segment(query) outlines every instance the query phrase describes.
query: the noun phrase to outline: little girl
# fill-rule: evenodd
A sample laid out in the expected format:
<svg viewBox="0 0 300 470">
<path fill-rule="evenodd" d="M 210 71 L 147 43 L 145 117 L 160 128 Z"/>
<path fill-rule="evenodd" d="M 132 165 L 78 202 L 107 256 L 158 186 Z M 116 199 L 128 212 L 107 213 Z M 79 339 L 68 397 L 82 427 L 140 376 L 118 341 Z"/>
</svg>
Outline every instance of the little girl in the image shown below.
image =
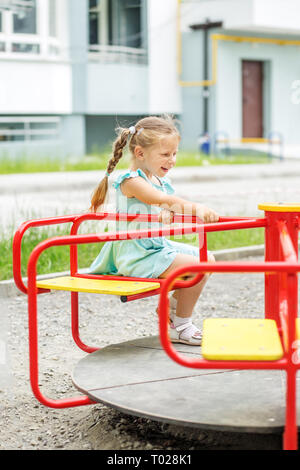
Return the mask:
<svg viewBox="0 0 300 470">
<path fill-rule="evenodd" d="M 165 223 L 172 223 L 174 212 L 199 216 L 205 223 L 216 222 L 219 218 L 215 212 L 202 205 L 175 196 L 173 188 L 166 176 L 175 164 L 180 137 L 173 120 L 169 117 L 146 117 L 127 129 L 120 129 L 119 135 L 113 145 L 113 155 L 108 164 L 106 175 L 94 192 L 91 202 L 91 209 L 94 213 L 105 202 L 108 186 L 108 179 L 123 155 L 123 150 L 128 142 L 132 158 L 131 168 L 119 176 L 113 184 L 117 194 L 117 211 L 121 213 L 159 214 L 159 221 Z M 150 278 L 164 278 L 175 269 L 186 264 L 199 264 L 199 248 L 169 240 L 164 237 L 123 240 L 106 243 L 99 254 L 90 267 L 90 273 L 119 275 Z M 201 345 L 201 332 L 191 321 L 192 311 L 209 276 L 205 275 L 201 281 L 192 287 L 175 290 L 170 300 L 170 322 L 169 335 L 171 341 L 193 345 Z M 149 228 L 148 223 L 141 223 L 139 228 Z M 152 223 L 150 228 L 156 228 L 161 225 Z M 208 261 L 214 261 L 213 257 L 209 252 Z M 120 222 L 119 228 L 124 227 L 124 222 Z M 126 221 L 125 230 L 129 228 Z"/>
</svg>

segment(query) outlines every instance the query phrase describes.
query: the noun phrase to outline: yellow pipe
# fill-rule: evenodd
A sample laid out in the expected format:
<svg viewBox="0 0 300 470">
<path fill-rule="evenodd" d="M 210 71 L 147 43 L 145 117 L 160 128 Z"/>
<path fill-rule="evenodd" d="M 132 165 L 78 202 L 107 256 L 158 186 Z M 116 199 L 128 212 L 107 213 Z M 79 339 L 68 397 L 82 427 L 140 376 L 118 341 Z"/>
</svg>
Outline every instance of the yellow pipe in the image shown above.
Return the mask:
<svg viewBox="0 0 300 470">
<path fill-rule="evenodd" d="M 289 40 L 277 38 L 272 38 L 241 36 L 235 36 L 219 34 L 214 34 L 215 39 L 220 40 L 230 41 L 241 42 L 247 42 L 272 44 L 283 45 L 300 46 L 300 40 Z"/>
<path fill-rule="evenodd" d="M 233 139 L 229 139 L 223 138 L 225 139 L 217 139 L 217 142 L 220 143 L 231 143 L 229 142 L 235 143 L 233 142 L 240 143 L 280 143 L 282 142 L 278 139 L 257 138 L 247 138 Z"/>
<path fill-rule="evenodd" d="M 271 38 L 227 35 L 221 34 L 211 34 L 212 44 L 212 80 L 192 81 L 182 81 L 179 77 L 179 85 L 183 87 L 200 86 L 214 86 L 217 82 L 218 47 L 218 40 L 226 41 L 243 42 L 258 43 L 282 45 L 295 46 L 300 46 L 300 40 L 288 40 L 276 38 Z M 181 27 L 181 6 L 182 0 L 177 0 L 177 66 L 178 76 L 181 77 L 182 73 L 182 50 Z"/>
</svg>

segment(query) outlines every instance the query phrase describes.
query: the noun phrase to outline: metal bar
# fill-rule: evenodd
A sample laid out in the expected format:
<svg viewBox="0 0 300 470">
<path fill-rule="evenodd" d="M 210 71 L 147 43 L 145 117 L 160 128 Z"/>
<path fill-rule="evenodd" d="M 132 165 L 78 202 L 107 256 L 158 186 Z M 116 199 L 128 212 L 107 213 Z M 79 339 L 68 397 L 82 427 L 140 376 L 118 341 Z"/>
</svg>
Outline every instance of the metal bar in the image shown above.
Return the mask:
<svg viewBox="0 0 300 470">
<path fill-rule="evenodd" d="M 158 222 L 158 215 L 141 214 L 137 215 L 132 214 L 112 213 L 107 213 L 95 214 L 89 213 L 87 214 L 79 215 L 73 223 L 70 234 L 74 235 L 78 233 L 79 226 L 86 220 L 105 220 L 116 221 L 125 220 L 129 221 L 134 220 L 138 217 L 138 220 L 142 222 L 149 221 Z M 70 248 L 71 271 L 71 275 L 75 275 L 77 271 L 78 267 L 78 253 L 77 246 L 75 245 Z M 179 214 L 175 214 L 174 219 L 174 223 L 193 223 L 201 222 L 199 218 L 195 216 Z M 240 218 L 224 217 L 220 217 L 219 224 L 226 222 L 258 221 L 259 223 L 265 219 L 247 218 Z M 262 222 L 262 223 L 264 227 L 264 222 Z"/>
<path fill-rule="evenodd" d="M 127 302 L 137 300 L 139 299 L 157 295 L 160 293 L 160 288 L 158 289 L 138 294 L 123 296 L 121 296 L 121 301 L 123 302 Z"/>
<path fill-rule="evenodd" d="M 93 404 L 93 403 L 88 396 L 81 396 L 70 398 L 54 400 L 44 396 L 40 390 L 38 378 L 39 371 L 38 366 L 38 335 L 37 312 L 37 300 L 36 277 L 36 265 L 34 264 L 29 268 L 28 287 L 28 304 L 29 326 L 29 352 L 30 374 L 30 381 L 33 393 L 38 400 L 43 404 L 52 408 L 63 408 L 80 406 Z"/>
<path fill-rule="evenodd" d="M 280 221 L 285 220 L 286 230 L 294 247 L 294 251 L 297 259 L 298 247 L 298 228 L 296 222 L 296 218 L 294 213 L 288 213 L 265 211 L 266 220 L 265 239 L 265 261 L 269 262 L 280 261 L 284 261 L 284 255 L 280 238 Z M 265 278 L 265 314 L 266 318 L 274 319 L 277 323 L 278 329 L 280 326 L 279 300 L 280 284 L 280 277 L 277 275 L 266 273 Z M 285 247 L 289 241 L 283 242 Z M 281 238 L 288 240 L 287 236 Z"/>
<path fill-rule="evenodd" d="M 186 227 L 172 227 L 156 229 L 147 229 L 131 231 L 105 232 L 100 233 L 96 236 L 99 238 L 94 238 L 94 242 L 101 241 L 109 241 L 124 240 L 166 236 L 180 235 L 203 232 L 208 232 L 223 231 L 239 229 L 257 228 L 266 226 L 266 220 L 261 218 L 249 220 L 250 219 L 234 221 L 213 223 L 204 225 L 203 223 Z M 134 220 L 141 222 L 147 220 L 143 218 L 141 219 L 137 217 Z M 106 218 L 106 220 L 115 220 Z"/>
<path fill-rule="evenodd" d="M 13 274 L 15 283 L 19 290 L 26 294 L 27 294 L 27 288 L 24 283 L 22 278 L 21 269 L 22 264 L 21 253 L 21 246 L 23 237 L 25 233 L 29 228 L 34 227 L 53 225 L 63 223 L 68 223 L 73 221 L 77 217 L 73 215 L 68 216 L 56 217 L 50 218 L 40 219 L 28 221 L 22 224 L 16 231 L 13 240 Z M 49 289 L 38 289 L 38 293 L 49 292 Z"/>
<path fill-rule="evenodd" d="M 286 261 L 297 262 L 297 254 L 294 246 L 288 231 L 288 229 L 285 221 L 281 220 L 277 220 L 277 224 L 279 231 L 279 238 L 283 255 L 284 260 Z"/>
<path fill-rule="evenodd" d="M 82 341 L 79 334 L 79 305 L 78 298 L 79 300 L 78 292 L 71 292 L 71 326 L 72 336 L 76 345 L 81 349 L 86 352 L 91 353 L 96 351 L 101 348 L 90 346 L 89 346 L 82 342 Z"/>
<path fill-rule="evenodd" d="M 199 258 L 201 262 L 207 262 L 208 258 L 207 253 L 207 237 L 205 232 L 204 231 L 203 237 L 203 241 L 204 242 L 200 243 L 200 233 L 198 234 L 199 242 Z"/>
<path fill-rule="evenodd" d="M 296 273 L 300 271 L 300 263 L 277 262 L 263 263 L 224 263 L 202 263 L 198 265 L 184 266 L 173 271 L 168 277 L 162 287 L 159 304 L 159 313 L 160 319 L 159 323 L 161 343 L 165 351 L 169 357 L 179 364 L 190 368 L 221 369 L 235 368 L 244 369 L 286 369 L 291 366 L 286 353 L 284 358 L 278 361 L 207 361 L 203 359 L 193 359 L 180 355 L 172 345 L 169 339 L 168 334 L 169 306 L 168 293 L 172 284 L 177 277 L 187 272 L 282 272 L 290 273 L 297 279 Z M 289 324 L 289 329 L 291 329 L 291 333 L 289 337 L 294 339 L 295 331 L 295 321 L 289 319 L 294 325 Z M 294 291 L 296 283 L 294 283 L 292 294 L 294 300 L 295 296 Z M 297 363 L 294 367 L 298 368 L 300 367 Z M 289 300 L 290 304 L 294 301 Z"/>
<path fill-rule="evenodd" d="M 287 352 L 288 348 L 288 303 L 287 280 L 287 276 L 284 272 L 279 275 L 279 312 L 280 328 L 279 330 L 282 336 L 283 349 Z"/>
<path fill-rule="evenodd" d="M 287 284 L 288 290 L 288 340 L 287 363 L 286 373 L 287 375 L 286 402 L 286 414 L 285 429 L 283 438 L 284 448 L 286 450 L 296 450 L 298 442 L 297 415 L 296 392 L 296 379 L 297 369 L 299 368 L 298 361 L 295 361 L 294 351 L 296 343 L 296 325 L 298 301 L 298 294 L 297 275 L 295 274 L 288 274 Z"/>
</svg>

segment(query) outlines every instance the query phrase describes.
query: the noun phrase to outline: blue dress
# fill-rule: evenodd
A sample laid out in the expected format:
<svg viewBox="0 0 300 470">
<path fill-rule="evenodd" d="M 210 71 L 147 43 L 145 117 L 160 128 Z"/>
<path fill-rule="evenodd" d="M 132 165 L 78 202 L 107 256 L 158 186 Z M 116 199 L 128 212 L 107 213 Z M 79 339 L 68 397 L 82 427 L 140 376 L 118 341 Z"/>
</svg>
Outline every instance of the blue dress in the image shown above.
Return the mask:
<svg viewBox="0 0 300 470">
<path fill-rule="evenodd" d="M 199 248 L 182 243 L 169 240 L 164 237 L 153 237 L 153 238 L 121 240 L 110 242 L 106 242 L 96 259 L 92 263 L 88 271 L 89 274 L 107 274 L 121 276 L 148 278 L 158 278 L 172 263 L 178 253 L 193 255 L 199 259 Z M 151 185 L 157 189 L 172 195 L 175 192 L 171 185 L 169 179 L 165 177 L 160 179 L 161 184 L 156 184 L 149 180 L 143 171 L 139 169 L 136 171 L 128 171 L 118 177 L 112 186 L 116 189 L 117 199 L 117 212 L 122 213 L 145 214 L 159 214 L 162 208 L 144 203 L 135 198 L 127 198 L 121 191 L 121 183 L 128 178 L 142 177 Z M 117 224 L 118 230 L 156 229 L 163 226 L 164 224 L 143 222 L 127 222 L 122 221 Z"/>
</svg>

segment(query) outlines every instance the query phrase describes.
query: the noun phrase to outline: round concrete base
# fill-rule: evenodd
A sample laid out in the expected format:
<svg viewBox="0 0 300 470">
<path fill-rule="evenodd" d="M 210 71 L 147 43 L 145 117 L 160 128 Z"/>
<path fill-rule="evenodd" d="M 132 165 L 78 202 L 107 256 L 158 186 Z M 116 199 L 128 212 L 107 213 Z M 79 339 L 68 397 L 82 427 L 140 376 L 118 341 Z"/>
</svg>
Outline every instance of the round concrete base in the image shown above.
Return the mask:
<svg viewBox="0 0 300 470">
<path fill-rule="evenodd" d="M 285 416 L 285 375 L 283 371 L 233 370 L 206 370 L 185 368 L 172 361 L 163 350 L 158 337 L 150 337 L 108 346 L 94 353 L 88 355 L 78 362 L 73 373 L 73 383 L 82 392 L 95 401 L 104 403 L 126 413 L 182 426 L 196 427 L 205 430 L 231 431 L 235 432 L 278 433 L 283 431 Z M 201 354 L 200 348 L 177 344 L 176 349 L 190 357 Z"/>
</svg>

